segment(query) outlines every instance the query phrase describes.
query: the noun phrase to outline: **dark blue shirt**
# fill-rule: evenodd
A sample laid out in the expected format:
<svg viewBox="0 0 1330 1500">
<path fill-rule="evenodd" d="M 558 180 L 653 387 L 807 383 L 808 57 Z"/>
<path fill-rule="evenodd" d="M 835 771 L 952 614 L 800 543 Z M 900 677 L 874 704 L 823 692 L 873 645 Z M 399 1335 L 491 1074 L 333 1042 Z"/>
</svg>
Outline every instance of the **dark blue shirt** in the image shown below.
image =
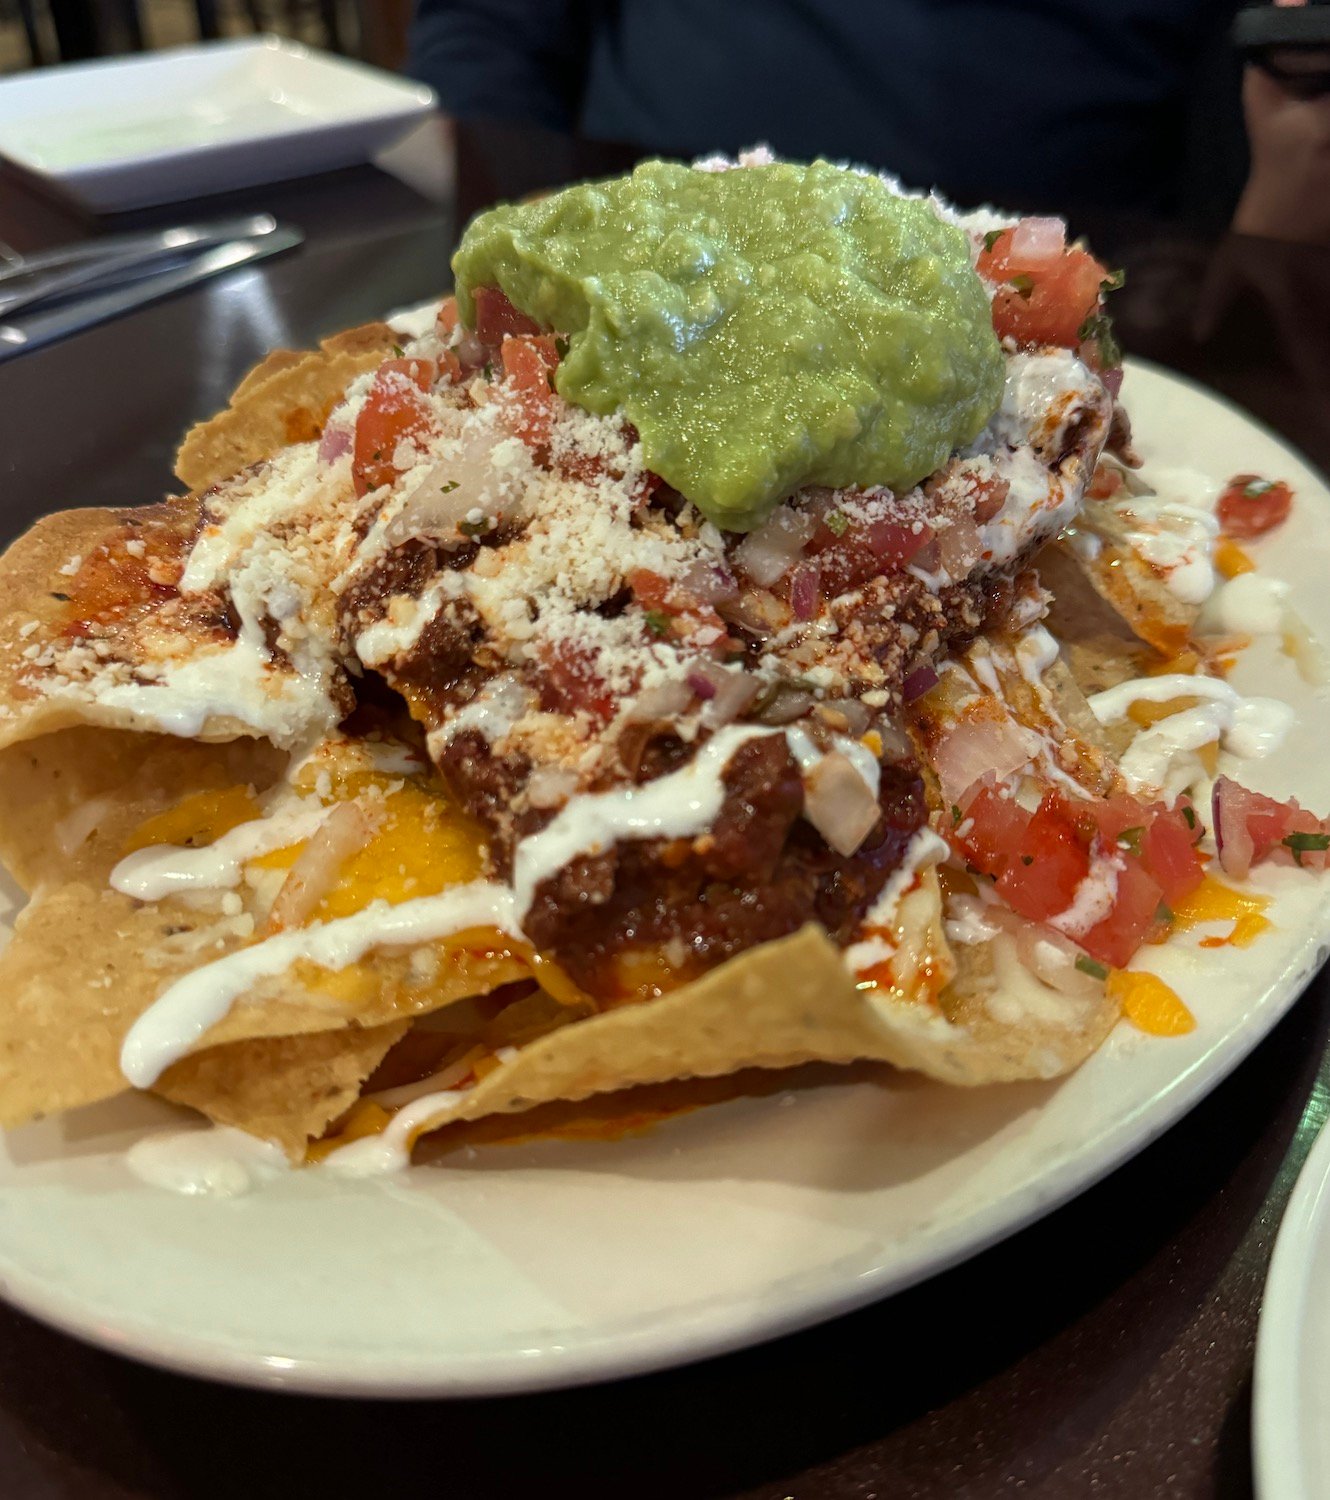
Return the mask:
<svg viewBox="0 0 1330 1500">
<path fill-rule="evenodd" d="M 783 156 L 848 158 L 894 172 L 912 186 L 936 185 L 962 202 L 987 200 L 1022 208 L 1092 206 L 1151 209 L 1175 208 L 1196 138 L 1193 107 L 1207 69 L 1226 56 L 1224 37 L 1236 0 L 419 0 L 412 70 L 436 88 L 446 109 L 459 116 L 517 119 L 684 155 L 768 142 Z M 1236 68 L 1230 78 L 1236 115 Z"/>
</svg>

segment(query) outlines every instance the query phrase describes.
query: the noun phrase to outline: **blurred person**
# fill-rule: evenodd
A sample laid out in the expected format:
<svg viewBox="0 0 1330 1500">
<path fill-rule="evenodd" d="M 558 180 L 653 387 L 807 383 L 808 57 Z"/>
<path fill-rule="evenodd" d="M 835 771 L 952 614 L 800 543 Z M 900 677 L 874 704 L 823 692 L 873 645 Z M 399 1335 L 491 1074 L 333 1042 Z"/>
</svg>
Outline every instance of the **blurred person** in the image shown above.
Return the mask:
<svg viewBox="0 0 1330 1500">
<path fill-rule="evenodd" d="M 1237 0 L 572 0 L 418 0 L 411 70 L 438 90 L 444 108 L 458 118 L 519 121 L 684 156 L 768 142 L 780 155 L 854 160 L 889 170 L 910 186 L 936 186 L 959 202 L 991 201 L 1028 210 L 1094 208 L 1177 213 L 1198 183 L 1231 214 L 1243 169 L 1237 61 L 1226 38 Z M 1211 117 L 1198 123 L 1194 104 L 1210 67 Z"/>
<path fill-rule="evenodd" d="M 1251 170 L 1234 218 L 1234 228 L 1246 234 L 1330 246 L 1330 49 L 1274 49 L 1248 67 L 1243 87 L 1243 102 L 1251 153 Z"/>
</svg>

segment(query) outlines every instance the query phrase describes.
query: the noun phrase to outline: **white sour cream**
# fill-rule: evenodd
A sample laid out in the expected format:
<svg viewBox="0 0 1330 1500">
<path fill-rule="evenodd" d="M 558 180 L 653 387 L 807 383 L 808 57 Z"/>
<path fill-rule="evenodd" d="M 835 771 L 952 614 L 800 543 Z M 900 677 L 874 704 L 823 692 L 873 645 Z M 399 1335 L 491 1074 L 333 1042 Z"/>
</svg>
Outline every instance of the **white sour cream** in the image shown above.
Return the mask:
<svg viewBox="0 0 1330 1500">
<path fill-rule="evenodd" d="M 121 1072 L 134 1087 L 147 1088 L 228 1014 L 233 1004 L 258 980 L 278 976 L 302 959 L 334 972 L 345 968 L 376 946 L 412 946 L 444 938 L 472 926 L 495 927 L 516 937 L 521 935 L 510 890 L 489 882 L 472 882 L 435 895 L 391 905 L 379 901 L 351 916 L 280 934 L 222 957 L 177 979 L 135 1022 L 124 1040 L 120 1058 Z"/>
<path fill-rule="evenodd" d="M 153 1134 L 134 1143 L 125 1155 L 126 1167 L 147 1185 L 190 1196 L 232 1198 L 245 1194 L 261 1182 L 289 1169 L 289 1163 L 280 1147 L 230 1127 L 216 1126 Z"/>
<path fill-rule="evenodd" d="M 304 805 L 241 824 L 208 845 L 197 848 L 169 845 L 150 846 L 127 855 L 113 869 L 108 880 L 114 890 L 142 901 L 154 901 L 183 891 L 224 890 L 238 887 L 245 863 L 257 857 L 300 842 L 311 836 L 328 816 L 331 807 Z"/>
</svg>

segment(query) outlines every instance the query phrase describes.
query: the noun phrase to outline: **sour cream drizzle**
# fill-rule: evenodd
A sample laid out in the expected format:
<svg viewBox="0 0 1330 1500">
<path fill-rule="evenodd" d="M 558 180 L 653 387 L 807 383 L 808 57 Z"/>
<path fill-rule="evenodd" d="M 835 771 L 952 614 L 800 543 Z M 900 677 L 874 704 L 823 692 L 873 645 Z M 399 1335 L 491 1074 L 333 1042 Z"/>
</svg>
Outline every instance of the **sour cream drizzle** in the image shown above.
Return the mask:
<svg viewBox="0 0 1330 1500">
<path fill-rule="evenodd" d="M 324 1160 L 325 1167 L 348 1176 L 363 1177 L 382 1175 L 403 1170 L 408 1167 L 415 1137 L 437 1123 L 467 1096 L 463 1090 L 444 1090 L 424 1095 L 397 1111 L 381 1132 L 349 1143 L 330 1153 Z"/>
<path fill-rule="evenodd" d="M 796 758 L 814 768 L 822 754 L 802 732 L 754 726 L 729 726 L 716 733 L 685 768 L 649 783 L 574 797 L 544 830 L 520 842 L 515 853 L 513 887 L 481 881 L 395 905 L 378 902 L 349 917 L 278 934 L 209 963 L 175 981 L 131 1027 L 121 1050 L 121 1069 L 130 1084 L 146 1088 L 199 1041 L 257 981 L 279 975 L 301 960 L 335 971 L 346 967 L 377 946 L 412 946 L 441 939 L 472 926 L 493 927 L 521 939 L 523 921 L 541 883 L 576 858 L 626 839 L 694 837 L 712 826 L 725 799 L 723 773 L 737 749 L 753 739 L 784 733 Z M 238 884 L 245 860 L 312 834 L 330 809 L 319 807 L 244 824 L 201 850 L 170 847 L 140 851 L 121 862 L 111 877 L 116 889 L 147 901 L 185 889 L 224 888 Z M 837 747 L 875 788 L 879 773 L 877 760 L 856 741 L 837 739 Z"/>
<path fill-rule="evenodd" d="M 1123 719 L 1135 701 L 1165 702 L 1186 697 L 1204 701 L 1162 720 L 1139 733 L 1120 761 L 1120 769 L 1133 790 L 1152 786 L 1175 792 L 1189 784 L 1169 775 L 1176 757 L 1218 740 L 1230 752 L 1246 759 L 1271 754 L 1284 740 L 1295 719 L 1294 709 L 1281 701 L 1260 697 L 1245 697 L 1221 679 L 1183 674 L 1162 674 L 1156 677 L 1131 680 L 1092 696 L 1088 703 L 1101 724 Z"/>
<path fill-rule="evenodd" d="M 146 1088 L 228 1014 L 235 1001 L 259 980 L 282 974 L 301 959 L 333 971 L 344 968 L 378 945 L 416 945 L 435 941 L 471 927 L 494 927 L 517 937 L 521 934 L 509 888 L 489 882 L 472 882 L 441 893 L 392 905 L 378 901 L 351 916 L 277 935 L 218 959 L 178 979 L 137 1019 L 124 1040 L 120 1058 L 121 1071 L 132 1086 Z"/>
<path fill-rule="evenodd" d="M 524 918 L 541 883 L 571 861 L 625 839 L 694 837 L 710 827 L 720 812 L 726 791 L 721 776 L 736 751 L 749 741 L 781 731 L 750 726 L 729 726 L 716 733 L 689 763 L 677 771 L 639 786 L 630 786 L 572 798 L 545 829 L 519 843 L 514 854 L 513 884 L 517 910 Z"/>
<path fill-rule="evenodd" d="M 143 901 L 154 901 L 185 890 L 223 890 L 238 887 L 245 863 L 257 857 L 297 843 L 311 836 L 328 816 L 331 806 L 298 807 L 238 825 L 206 847 L 194 848 L 172 845 L 151 846 L 134 852 L 122 859 L 111 872 L 108 883 L 118 892 Z"/>
</svg>

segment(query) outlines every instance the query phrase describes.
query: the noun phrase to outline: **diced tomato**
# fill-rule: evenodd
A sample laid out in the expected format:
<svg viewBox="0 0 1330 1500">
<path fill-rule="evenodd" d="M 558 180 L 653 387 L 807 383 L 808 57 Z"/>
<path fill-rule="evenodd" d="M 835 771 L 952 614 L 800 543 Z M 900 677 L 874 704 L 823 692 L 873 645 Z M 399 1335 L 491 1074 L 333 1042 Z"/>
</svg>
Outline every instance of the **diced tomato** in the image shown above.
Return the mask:
<svg viewBox="0 0 1330 1500">
<path fill-rule="evenodd" d="M 1017 855 L 1009 859 L 997 883 L 997 891 L 1018 914 L 1042 921 L 1068 909 L 1075 899 L 1077 888 L 1090 872 L 1090 854 L 1085 840 L 1061 795 L 1050 793 L 1043 799 L 1022 836 Z"/>
<path fill-rule="evenodd" d="M 1245 878 L 1252 865 L 1268 860 L 1322 871 L 1330 860 L 1330 837 L 1326 823 L 1293 799 L 1281 801 L 1247 789 L 1225 775 L 1215 781 L 1212 804 L 1215 834 L 1221 868 L 1234 878 Z"/>
<path fill-rule="evenodd" d="M 608 723 L 614 716 L 615 700 L 605 681 L 596 669 L 590 655 L 573 646 L 564 644 L 544 651 L 537 666 L 541 706 L 545 711 L 570 715 L 585 711 L 600 725 Z"/>
<path fill-rule="evenodd" d="M 1196 836 L 1181 807 L 1170 809 L 1160 802 L 1147 805 L 1124 793 L 1105 800 L 1078 800 L 1050 791 L 1032 816 L 990 785 L 983 785 L 970 799 L 952 836 L 956 848 L 974 869 L 997 876 L 997 891 L 1018 915 L 1044 922 L 1071 908 L 1096 859 L 1110 858 L 1117 871 L 1117 887 L 1110 913 L 1077 942 L 1096 959 L 1117 966 L 1125 964 L 1161 921 L 1161 904 L 1169 908 L 1199 886 L 1204 872 L 1195 848 Z"/>
<path fill-rule="evenodd" d="M 722 655 L 732 645 L 725 622 L 710 603 L 697 598 L 679 583 L 648 570 L 640 569 L 629 573 L 627 581 L 637 603 L 648 615 L 648 627 L 655 635 L 687 639 L 705 631 L 704 644 L 714 655 Z"/>
<path fill-rule="evenodd" d="M 1266 481 L 1255 475 L 1241 474 L 1231 479 L 1217 502 L 1216 512 L 1223 531 L 1231 537 L 1245 540 L 1263 535 L 1283 522 L 1291 511 L 1293 493 L 1288 485 L 1281 481 Z"/>
<path fill-rule="evenodd" d="M 1047 243 L 1035 254 L 1015 249 L 1019 227 L 1002 231 L 979 254 L 976 270 L 997 287 L 992 307 L 994 328 L 1000 337 L 1011 337 L 1021 343 L 1052 344 L 1074 349 L 1080 341 L 1080 329 L 1098 308 L 1102 283 L 1109 273 L 1085 248 Z"/>
<path fill-rule="evenodd" d="M 1142 837 L 1142 865 L 1159 885 L 1165 905 L 1172 909 L 1201 884 L 1205 870 L 1197 854 L 1192 833 L 1181 813 L 1160 808 L 1149 823 Z"/>
<path fill-rule="evenodd" d="M 916 531 L 913 525 L 880 519 L 865 523 L 852 521 L 833 509 L 822 518 L 804 551 L 817 559 L 823 597 L 833 598 L 886 573 L 903 568 L 934 539 L 933 528 L 921 521 Z"/>
<path fill-rule="evenodd" d="M 542 330 L 536 322 L 516 308 L 503 291 L 496 286 L 477 288 L 473 294 L 475 313 L 475 333 L 482 343 L 496 348 L 505 338 L 539 334 Z"/>
<path fill-rule="evenodd" d="M 399 472 L 394 461 L 399 443 L 406 441 L 422 445 L 439 432 L 439 422 L 425 395 L 437 377 L 437 367 L 431 359 L 399 358 L 386 361 L 378 371 L 356 423 L 353 451 L 353 479 L 357 497 L 394 482 Z"/>
<path fill-rule="evenodd" d="M 446 339 L 453 331 L 457 324 L 459 316 L 457 301 L 455 296 L 450 296 L 443 301 L 436 316 L 436 331 L 439 336 Z"/>
<path fill-rule="evenodd" d="M 517 434 L 530 447 L 543 448 L 548 445 L 556 406 L 560 399 L 553 389 L 552 372 L 558 366 L 559 358 L 552 336 L 506 337 L 501 349 L 501 360 L 508 383 L 517 394 L 519 407 Z"/>
<path fill-rule="evenodd" d="M 1120 473 L 1117 469 L 1101 463 L 1096 468 L 1088 492 L 1090 499 L 1105 500 L 1117 493 L 1123 488 L 1123 480 Z"/>
<path fill-rule="evenodd" d="M 1076 941 L 1096 960 L 1116 968 L 1125 967 L 1155 926 L 1162 896 L 1161 886 L 1135 860 L 1127 857 L 1119 870 L 1116 896 L 1113 907 L 1107 917 Z"/>
<path fill-rule="evenodd" d="M 1032 816 L 1013 797 L 1002 795 L 994 786 L 983 784 L 963 808 L 957 808 L 953 814 L 952 840 L 967 863 L 984 874 L 999 876 L 1014 851 L 1019 847 Z M 962 814 L 959 821 L 955 821 L 955 812 Z"/>
</svg>

